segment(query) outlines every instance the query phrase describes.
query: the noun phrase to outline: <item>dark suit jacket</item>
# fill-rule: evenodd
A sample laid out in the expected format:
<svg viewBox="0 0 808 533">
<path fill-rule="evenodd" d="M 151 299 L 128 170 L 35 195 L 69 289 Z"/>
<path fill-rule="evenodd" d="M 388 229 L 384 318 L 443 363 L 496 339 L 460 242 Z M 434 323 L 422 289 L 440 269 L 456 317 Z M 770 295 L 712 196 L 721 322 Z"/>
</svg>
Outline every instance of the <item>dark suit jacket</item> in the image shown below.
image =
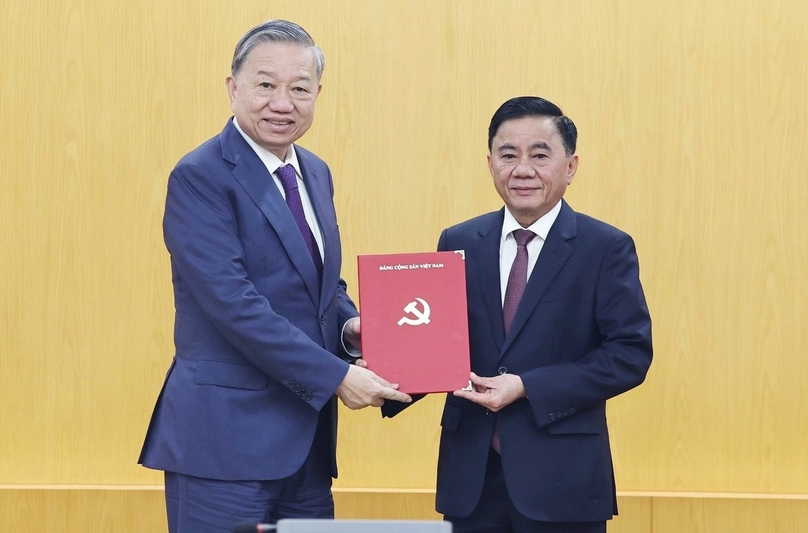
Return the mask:
<svg viewBox="0 0 808 533">
<path fill-rule="evenodd" d="M 340 334 L 345 321 L 358 314 L 339 276 L 341 260 L 340 241 L 333 201 L 333 183 L 327 164 L 308 151 L 296 146 L 302 174 L 323 234 L 325 252 L 321 290 L 307 247 L 282 196 L 263 163 L 238 132 L 230 120 L 221 133 L 183 158 L 169 176 L 163 234 L 170 255 L 175 299 L 175 336 L 176 354 L 159 397 L 139 460 L 147 467 L 194 476 L 224 480 L 268 480 L 286 477 L 299 469 L 308 454 L 322 408 L 330 418 L 332 474 L 336 476 L 334 449 L 336 422 L 335 391 L 348 371 L 348 364 L 337 355 L 341 353 Z"/>
<path fill-rule="evenodd" d="M 651 322 L 639 278 L 638 263 L 633 241 L 627 234 L 585 215 L 576 214 L 565 202 L 549 234 L 529 279 L 509 334 L 505 336 L 500 291 L 499 252 L 504 210 L 483 215 L 443 231 L 438 250 L 465 250 L 471 359 L 472 370 L 480 376 L 495 376 L 502 369 L 522 377 L 527 395 L 497 413 L 503 470 L 511 500 L 523 515 L 540 521 L 597 521 L 609 519 L 617 508 L 605 410 L 606 400 L 641 384 L 652 360 Z M 482 489 L 495 417 L 480 405 L 449 395 L 443 412 L 437 485 L 437 511 L 452 516 L 467 517 L 477 505 Z M 396 411 L 392 404 L 384 410 L 389 415 Z"/>
</svg>

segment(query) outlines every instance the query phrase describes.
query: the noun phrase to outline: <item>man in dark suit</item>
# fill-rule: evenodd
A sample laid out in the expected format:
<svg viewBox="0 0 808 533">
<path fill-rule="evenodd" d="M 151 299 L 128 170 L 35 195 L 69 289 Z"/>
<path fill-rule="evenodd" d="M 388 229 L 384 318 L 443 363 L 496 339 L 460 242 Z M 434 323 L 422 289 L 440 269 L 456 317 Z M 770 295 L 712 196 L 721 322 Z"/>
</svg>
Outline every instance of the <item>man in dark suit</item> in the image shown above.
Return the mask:
<svg viewBox="0 0 808 533">
<path fill-rule="evenodd" d="M 607 520 L 616 514 L 616 495 L 605 410 L 607 400 L 642 383 L 652 360 L 651 323 L 639 277 L 638 261 L 632 238 L 620 230 L 572 210 L 562 198 L 578 167 L 576 127 L 555 104 L 538 97 L 517 97 L 503 104 L 494 114 L 489 129 L 489 170 L 506 208 L 471 219 L 442 232 L 438 250 L 465 250 L 473 390 L 456 391 L 447 397 L 442 419 L 436 506 L 453 524 L 455 532 L 548 532 L 605 533 Z M 387 404 L 382 412 L 390 416 L 399 408 Z"/>
<path fill-rule="evenodd" d="M 164 471 L 170 533 L 229 532 L 236 522 L 273 522 L 286 517 L 334 517 L 331 478 L 336 476 L 335 452 L 337 396 L 351 409 L 381 405 L 386 398 L 408 402 L 409 397 L 364 367 L 349 364 L 348 351 L 359 346 L 359 316 L 339 275 L 341 260 L 340 241 L 333 201 L 333 181 L 327 164 L 310 152 L 293 144 L 310 128 L 324 64 L 322 54 L 304 29 L 287 21 L 270 21 L 247 32 L 236 46 L 227 87 L 233 116 L 221 133 L 181 159 L 169 177 L 163 232 L 171 260 L 176 309 L 175 332 L 176 353 L 156 406 L 139 460 L 145 466 Z"/>
</svg>

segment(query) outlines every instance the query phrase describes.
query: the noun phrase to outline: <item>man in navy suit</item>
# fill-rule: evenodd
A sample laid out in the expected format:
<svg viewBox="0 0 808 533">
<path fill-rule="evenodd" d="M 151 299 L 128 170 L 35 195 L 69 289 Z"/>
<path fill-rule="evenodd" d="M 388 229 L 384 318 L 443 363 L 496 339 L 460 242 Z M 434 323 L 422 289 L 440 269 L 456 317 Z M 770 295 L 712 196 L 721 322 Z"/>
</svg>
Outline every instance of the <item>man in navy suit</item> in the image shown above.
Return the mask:
<svg viewBox="0 0 808 533">
<path fill-rule="evenodd" d="M 221 133 L 184 157 L 170 174 L 164 220 L 165 243 L 170 253 L 175 300 L 175 356 L 154 411 L 139 461 L 145 466 L 165 471 L 166 499 L 170 533 L 230 532 L 236 522 L 275 522 L 281 518 L 334 516 L 331 481 L 336 475 L 336 396 L 352 409 L 382 405 L 386 399 L 408 402 L 410 397 L 364 367 L 349 364 L 349 351 L 359 347 L 360 331 L 358 314 L 339 275 L 342 251 L 333 201 L 333 182 L 328 166 L 314 154 L 294 144 L 311 126 L 324 63 L 322 54 L 306 31 L 294 23 L 274 20 L 251 29 L 237 44 L 226 84 L 233 116 Z"/>
<path fill-rule="evenodd" d="M 438 469 L 436 509 L 452 522 L 455 532 L 603 533 L 616 508 L 615 486 L 605 410 L 607 400 L 642 383 L 652 360 L 651 323 L 639 277 L 638 260 L 631 237 L 618 229 L 572 210 L 562 198 L 578 167 L 577 129 L 557 106 L 539 97 L 518 97 L 502 104 L 490 122 L 488 166 L 505 207 L 444 230 L 439 241 L 439 250 L 465 250 L 470 343 L 473 389 L 457 391 L 447 397 L 443 414 Z M 521 296 L 510 302 L 511 284 L 517 287 L 521 269 Z M 388 416 L 401 409 L 389 403 L 381 409 Z"/>
</svg>

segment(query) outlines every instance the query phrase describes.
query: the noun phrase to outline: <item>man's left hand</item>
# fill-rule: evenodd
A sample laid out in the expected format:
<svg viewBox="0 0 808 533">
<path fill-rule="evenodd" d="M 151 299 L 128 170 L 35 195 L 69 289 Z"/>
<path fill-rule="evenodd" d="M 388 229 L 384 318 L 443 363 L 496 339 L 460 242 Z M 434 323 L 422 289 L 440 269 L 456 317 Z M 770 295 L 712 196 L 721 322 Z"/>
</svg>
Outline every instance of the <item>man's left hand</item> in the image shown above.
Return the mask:
<svg viewBox="0 0 808 533">
<path fill-rule="evenodd" d="M 497 412 L 508 405 L 527 395 L 521 378 L 514 374 L 504 374 L 492 377 L 481 377 L 472 372 L 470 376 L 473 390 L 457 390 L 453 392 L 454 396 L 461 397 L 483 406 L 493 412 Z"/>
</svg>

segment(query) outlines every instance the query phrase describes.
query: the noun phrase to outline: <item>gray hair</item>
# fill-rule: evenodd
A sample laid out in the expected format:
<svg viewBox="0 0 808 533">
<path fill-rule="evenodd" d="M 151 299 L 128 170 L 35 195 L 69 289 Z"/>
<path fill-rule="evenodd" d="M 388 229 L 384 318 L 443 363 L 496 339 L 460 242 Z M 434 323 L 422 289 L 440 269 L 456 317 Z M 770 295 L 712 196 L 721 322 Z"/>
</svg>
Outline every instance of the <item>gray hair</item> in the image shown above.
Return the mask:
<svg viewBox="0 0 808 533">
<path fill-rule="evenodd" d="M 235 48 L 231 68 L 231 72 L 234 76 L 238 73 L 250 52 L 256 45 L 266 42 L 278 42 L 298 44 L 302 46 L 312 48 L 314 55 L 317 79 L 321 78 L 324 68 L 324 57 L 322 51 L 315 44 L 311 36 L 300 26 L 292 22 L 281 20 L 270 20 L 251 29 L 240 39 Z"/>
</svg>

